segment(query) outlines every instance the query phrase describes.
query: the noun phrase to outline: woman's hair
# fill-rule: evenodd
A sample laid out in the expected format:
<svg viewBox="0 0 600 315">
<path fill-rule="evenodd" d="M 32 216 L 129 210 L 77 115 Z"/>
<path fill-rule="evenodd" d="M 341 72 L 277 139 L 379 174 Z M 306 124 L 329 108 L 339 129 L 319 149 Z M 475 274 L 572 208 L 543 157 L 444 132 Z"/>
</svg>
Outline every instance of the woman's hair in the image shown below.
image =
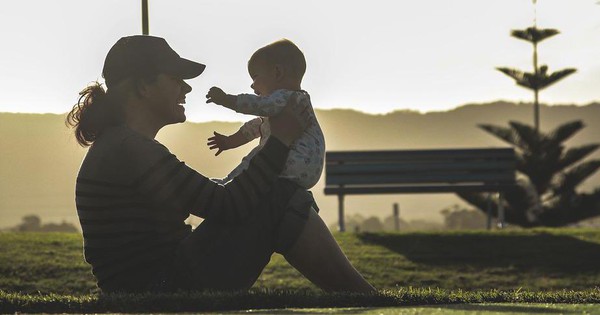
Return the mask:
<svg viewBox="0 0 600 315">
<path fill-rule="evenodd" d="M 102 84 L 96 81 L 90 84 L 80 92 L 78 101 L 67 115 L 65 123 L 66 125 L 75 129 L 75 136 L 79 144 L 84 147 L 90 146 L 100 135 L 107 127 L 125 124 L 125 114 L 124 105 L 131 94 L 141 97 L 140 88 L 141 84 L 149 84 L 157 81 L 158 74 L 147 74 L 143 76 L 137 76 L 126 78 L 121 80 L 109 89 L 105 89 Z"/>
<path fill-rule="evenodd" d="M 98 82 L 93 82 L 85 88 L 79 94 L 80 96 L 77 103 L 69 113 L 66 118 L 66 124 L 75 129 L 75 136 L 79 144 L 84 147 L 90 146 L 107 127 L 124 123 L 124 115 L 122 105 L 104 89 L 102 85 Z"/>
</svg>

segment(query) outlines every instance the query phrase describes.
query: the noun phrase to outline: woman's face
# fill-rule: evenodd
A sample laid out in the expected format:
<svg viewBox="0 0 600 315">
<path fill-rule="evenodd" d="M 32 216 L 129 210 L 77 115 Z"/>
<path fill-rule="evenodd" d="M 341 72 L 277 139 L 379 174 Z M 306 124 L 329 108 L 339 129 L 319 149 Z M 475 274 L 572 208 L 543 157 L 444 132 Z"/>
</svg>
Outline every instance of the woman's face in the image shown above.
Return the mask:
<svg viewBox="0 0 600 315">
<path fill-rule="evenodd" d="M 175 76 L 164 74 L 160 74 L 153 83 L 148 85 L 148 92 L 146 96 L 147 99 L 146 104 L 151 112 L 153 119 L 162 126 L 170 124 L 185 122 L 186 118 L 184 105 L 186 96 L 192 89 L 184 80 Z"/>
</svg>

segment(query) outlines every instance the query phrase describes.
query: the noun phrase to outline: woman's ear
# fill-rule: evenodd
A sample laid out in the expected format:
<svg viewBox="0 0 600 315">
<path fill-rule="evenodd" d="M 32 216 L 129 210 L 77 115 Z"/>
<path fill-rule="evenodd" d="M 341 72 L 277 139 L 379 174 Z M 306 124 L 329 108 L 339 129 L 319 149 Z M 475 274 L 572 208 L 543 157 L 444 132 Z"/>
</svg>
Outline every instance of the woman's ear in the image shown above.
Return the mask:
<svg viewBox="0 0 600 315">
<path fill-rule="evenodd" d="M 137 96 L 141 98 L 147 97 L 150 92 L 149 82 L 148 82 L 142 78 L 138 79 L 134 79 L 134 88 Z"/>
</svg>

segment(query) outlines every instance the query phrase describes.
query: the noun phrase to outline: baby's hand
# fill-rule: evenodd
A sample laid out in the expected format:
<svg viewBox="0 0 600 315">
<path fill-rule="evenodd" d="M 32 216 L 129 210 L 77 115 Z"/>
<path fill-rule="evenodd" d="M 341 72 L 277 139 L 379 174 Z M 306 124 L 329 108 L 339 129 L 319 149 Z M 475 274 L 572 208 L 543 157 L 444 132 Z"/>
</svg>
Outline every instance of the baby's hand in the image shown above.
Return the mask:
<svg viewBox="0 0 600 315">
<path fill-rule="evenodd" d="M 223 151 L 232 148 L 232 145 L 230 144 L 229 137 L 218 133 L 217 132 L 213 132 L 214 136 L 209 138 L 208 137 L 208 141 L 207 145 L 208 145 L 210 150 L 217 149 L 215 156 L 217 156 Z"/>
<path fill-rule="evenodd" d="M 217 87 L 211 87 L 206 96 L 207 99 L 206 103 L 215 103 L 220 105 L 224 105 L 224 102 L 225 104 L 227 98 L 227 94 L 221 89 Z"/>
</svg>

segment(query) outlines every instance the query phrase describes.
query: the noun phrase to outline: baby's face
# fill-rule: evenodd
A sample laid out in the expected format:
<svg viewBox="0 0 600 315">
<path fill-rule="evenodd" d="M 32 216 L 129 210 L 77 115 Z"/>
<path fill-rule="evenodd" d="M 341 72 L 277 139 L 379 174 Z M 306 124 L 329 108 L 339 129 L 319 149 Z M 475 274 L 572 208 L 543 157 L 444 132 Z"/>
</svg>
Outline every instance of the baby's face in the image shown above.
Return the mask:
<svg viewBox="0 0 600 315">
<path fill-rule="evenodd" d="M 248 68 L 249 74 L 253 81 L 251 87 L 254 91 L 254 93 L 260 96 L 269 96 L 272 92 L 278 88 L 278 82 L 276 72 L 277 71 L 275 65 L 273 65 L 261 60 L 255 60 L 249 64 Z"/>
</svg>

